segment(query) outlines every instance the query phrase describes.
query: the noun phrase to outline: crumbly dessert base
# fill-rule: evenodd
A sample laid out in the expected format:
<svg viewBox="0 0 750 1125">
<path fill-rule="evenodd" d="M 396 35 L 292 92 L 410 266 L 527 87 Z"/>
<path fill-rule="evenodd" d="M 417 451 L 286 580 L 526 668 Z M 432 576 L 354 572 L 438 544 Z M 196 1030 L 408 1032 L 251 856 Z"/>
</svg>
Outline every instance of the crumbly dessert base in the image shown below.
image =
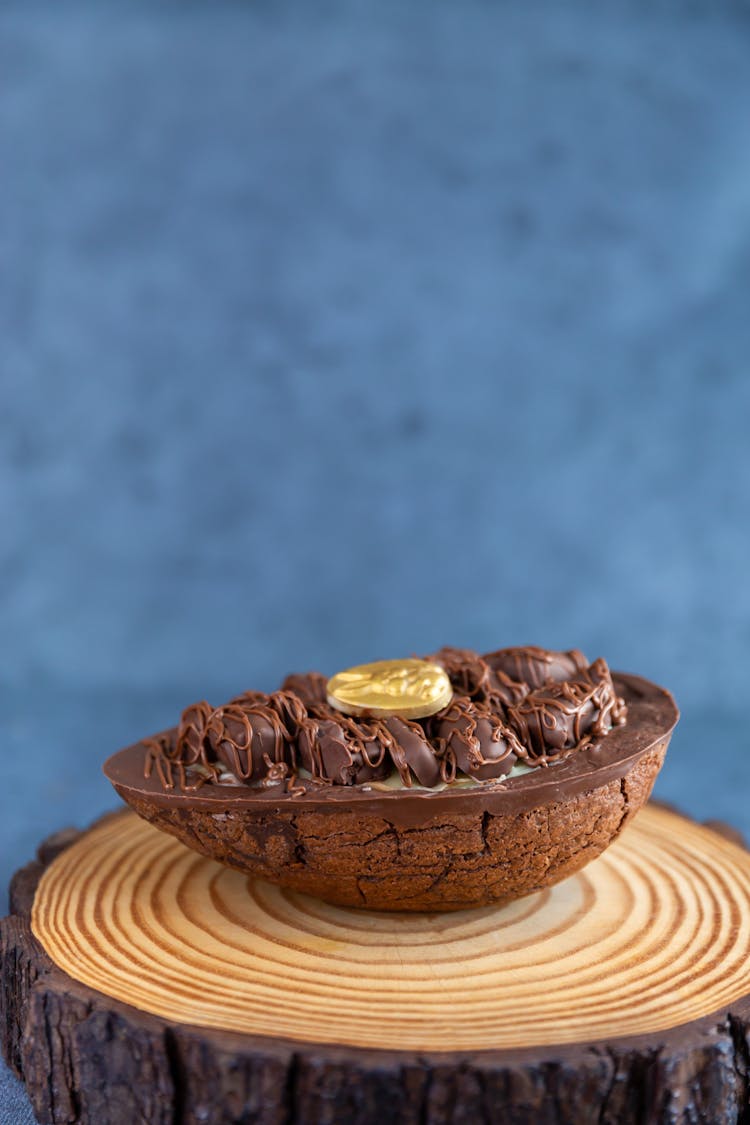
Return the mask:
<svg viewBox="0 0 750 1125">
<path fill-rule="evenodd" d="M 666 751 L 668 736 L 637 759 L 623 776 L 585 792 L 516 813 L 477 810 L 437 816 L 416 827 L 407 827 L 376 816 L 337 806 L 323 812 L 294 806 L 249 814 L 238 808 L 219 813 L 197 807 L 165 806 L 128 794 L 128 802 L 141 816 L 203 854 L 250 874 L 338 905 L 388 911 L 450 911 L 518 898 L 559 882 L 597 857 L 616 837 L 649 797 Z"/>
</svg>

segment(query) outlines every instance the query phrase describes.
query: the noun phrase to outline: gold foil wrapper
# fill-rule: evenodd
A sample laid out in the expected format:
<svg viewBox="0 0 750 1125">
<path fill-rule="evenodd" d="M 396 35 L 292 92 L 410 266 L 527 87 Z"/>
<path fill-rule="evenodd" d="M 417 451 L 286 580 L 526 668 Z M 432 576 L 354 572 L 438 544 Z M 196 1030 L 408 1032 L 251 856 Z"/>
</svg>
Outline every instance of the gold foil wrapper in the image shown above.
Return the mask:
<svg viewBox="0 0 750 1125">
<path fill-rule="evenodd" d="M 356 666 L 336 674 L 327 682 L 327 698 L 331 706 L 348 715 L 396 716 L 409 719 L 422 718 L 440 711 L 451 701 L 453 689 L 446 672 L 439 665 L 415 658 L 399 660 L 386 660 Z"/>
</svg>

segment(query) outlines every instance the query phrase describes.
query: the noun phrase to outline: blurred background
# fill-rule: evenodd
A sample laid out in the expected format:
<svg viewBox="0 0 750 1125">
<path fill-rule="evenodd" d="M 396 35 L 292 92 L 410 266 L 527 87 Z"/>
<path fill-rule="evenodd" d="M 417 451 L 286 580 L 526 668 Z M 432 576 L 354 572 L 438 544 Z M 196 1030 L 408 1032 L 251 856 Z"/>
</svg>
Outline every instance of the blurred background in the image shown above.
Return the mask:
<svg viewBox="0 0 750 1125">
<path fill-rule="evenodd" d="M 750 658 L 750 449 L 750 10 L 731 3 L 506 4 L 279 2 L 9 3 L 0 10 L 0 680 L 0 891 L 44 835 L 68 823 L 84 825 L 116 802 L 99 767 L 111 751 L 172 722 L 188 701 L 276 686 L 286 672 L 429 651 L 446 642 L 486 649 L 519 642 L 577 648 L 670 686 L 684 713 L 656 791 L 700 818 L 722 817 L 749 831 L 746 700 Z M 26 1120 L 17 1089 L 5 1083 L 0 1121 Z"/>
</svg>

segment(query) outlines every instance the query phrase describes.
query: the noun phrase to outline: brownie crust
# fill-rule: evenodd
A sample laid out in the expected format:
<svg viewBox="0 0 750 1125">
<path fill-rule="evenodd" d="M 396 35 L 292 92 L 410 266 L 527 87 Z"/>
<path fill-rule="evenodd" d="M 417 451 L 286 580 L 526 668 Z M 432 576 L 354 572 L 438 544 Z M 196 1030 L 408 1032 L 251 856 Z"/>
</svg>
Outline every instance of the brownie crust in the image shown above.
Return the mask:
<svg viewBox="0 0 750 1125">
<path fill-rule="evenodd" d="M 567 798 L 510 814 L 481 810 L 439 815 L 420 826 L 409 827 L 385 816 L 365 815 L 339 806 L 327 813 L 290 804 L 286 807 L 248 816 L 239 809 L 218 813 L 187 806 L 169 808 L 131 795 L 127 799 L 138 814 L 199 852 L 246 873 L 338 905 L 373 910 L 414 912 L 451 911 L 512 900 L 555 884 L 575 872 L 603 852 L 648 799 L 666 751 L 668 737 L 642 755 L 624 776 Z"/>
</svg>

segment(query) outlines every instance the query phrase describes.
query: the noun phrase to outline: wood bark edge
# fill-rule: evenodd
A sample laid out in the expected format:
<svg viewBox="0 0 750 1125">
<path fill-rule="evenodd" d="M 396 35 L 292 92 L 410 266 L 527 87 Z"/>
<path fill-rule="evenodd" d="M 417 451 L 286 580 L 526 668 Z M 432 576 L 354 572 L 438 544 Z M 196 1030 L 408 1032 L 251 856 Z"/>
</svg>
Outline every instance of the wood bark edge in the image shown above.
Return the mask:
<svg viewBox="0 0 750 1125">
<path fill-rule="evenodd" d="M 92 1125 L 182 1125 L 246 1123 L 261 1125 L 379 1125 L 386 1113 L 393 1125 L 440 1125 L 507 1121 L 519 1125 L 624 1125 L 648 1122 L 660 1125 L 705 1121 L 718 1125 L 750 1122 L 750 996 L 714 1014 L 659 1034 L 572 1045 L 497 1052 L 420 1054 L 329 1047 L 259 1038 L 167 1023 L 79 984 L 55 967 L 30 931 L 30 912 L 36 885 L 46 866 L 81 834 L 69 828 L 42 843 L 36 860 L 15 875 L 11 884 L 10 915 L 0 922 L 0 1047 L 11 1068 L 25 1083 L 40 1122 Z M 737 831 L 712 821 L 711 828 L 738 843 Z"/>
</svg>

